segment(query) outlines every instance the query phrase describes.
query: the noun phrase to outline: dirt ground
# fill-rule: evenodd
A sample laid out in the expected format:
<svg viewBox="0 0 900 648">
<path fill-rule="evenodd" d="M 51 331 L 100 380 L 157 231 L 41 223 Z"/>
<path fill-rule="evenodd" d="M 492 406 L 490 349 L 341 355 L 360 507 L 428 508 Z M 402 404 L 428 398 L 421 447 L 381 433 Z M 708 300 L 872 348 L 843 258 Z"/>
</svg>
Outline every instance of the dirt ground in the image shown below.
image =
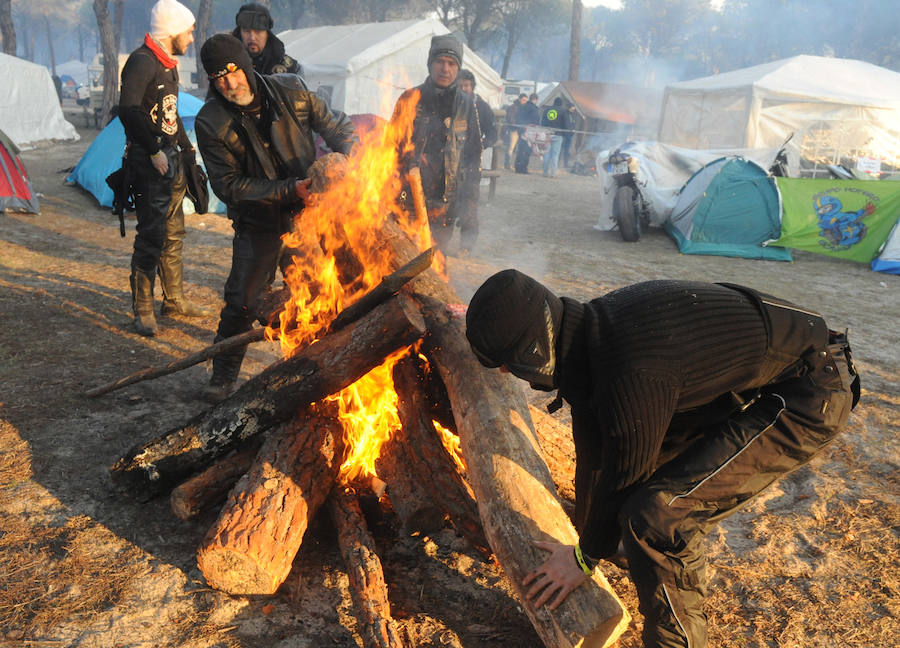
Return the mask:
<svg viewBox="0 0 900 648">
<path fill-rule="evenodd" d="M 41 196 L 42 214 L 0 214 L 0 646 L 322 648 L 360 646 L 346 575 L 327 517 L 316 517 L 287 581 L 273 597 L 231 597 L 208 588 L 196 566 L 195 550 L 218 512 L 185 523 L 171 514 L 166 497 L 140 504 L 115 494 L 107 468 L 133 445 L 152 438 L 206 408 L 195 392 L 208 378 L 203 365 L 93 399 L 84 398 L 83 391 L 148 366 L 160 365 L 210 344 L 218 318 L 197 321 L 163 320 L 159 336 L 147 339 L 131 332 L 128 269 L 134 227 L 121 239 L 116 220 L 87 193 L 62 181 L 97 131 L 86 130 L 80 142 L 47 145 L 21 155 Z M 712 646 L 883 647 L 898 644 L 900 620 L 900 277 L 873 273 L 867 266 L 799 252 L 792 263 L 681 255 L 662 230 L 650 230 L 639 243 L 623 243 L 617 232 L 595 230 L 597 204 L 603 197 L 595 179 L 568 175 L 546 180 L 539 174 L 503 174 L 491 203 L 483 191 L 480 242 L 471 256 L 447 260 L 451 282 L 465 301 L 492 272 L 514 266 L 543 280 L 558 293 L 585 300 L 629 283 L 659 277 L 739 282 L 783 296 L 822 311 L 832 327 L 848 327 L 865 392 L 847 430 L 816 461 L 775 485 L 743 511 L 723 523 L 708 539 L 710 591 L 707 608 Z M 404 531 L 387 518 L 372 525 L 390 587 L 393 614 L 415 646 L 537 647 L 541 644 L 497 563 L 484 559 L 450 528 L 431 534 Z M 230 262 L 230 225 L 224 217 L 188 215 L 185 266 L 187 295 L 217 312 Z M 602 568 L 636 619 L 618 646 L 638 648 L 640 622 L 634 590 L 625 573 L 604 562 Z M 262 342 L 251 349 L 241 376 L 254 375 L 277 357 L 273 346 Z M 530 401 L 541 405 L 548 399 L 531 392 Z"/>
</svg>

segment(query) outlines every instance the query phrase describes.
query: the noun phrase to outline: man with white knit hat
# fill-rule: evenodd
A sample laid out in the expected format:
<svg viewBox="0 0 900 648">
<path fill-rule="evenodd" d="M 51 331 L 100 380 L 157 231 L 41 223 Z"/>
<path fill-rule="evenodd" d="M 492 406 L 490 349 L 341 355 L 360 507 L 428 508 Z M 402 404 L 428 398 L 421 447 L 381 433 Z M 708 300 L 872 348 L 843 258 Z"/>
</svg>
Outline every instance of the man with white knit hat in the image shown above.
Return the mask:
<svg viewBox="0 0 900 648">
<path fill-rule="evenodd" d="M 164 299 L 160 315 L 198 317 L 211 314 L 188 302 L 183 295 L 182 245 L 185 234 L 182 204 L 186 189 L 185 164 L 194 164 L 195 154 L 177 111 L 178 77 L 176 56 L 185 54 L 193 39 L 195 19 L 191 11 L 177 0 L 159 0 L 150 11 L 150 33 L 145 35 L 144 44 L 132 53 L 123 67 L 119 114 L 126 133 L 125 161 L 133 177 L 137 230 L 131 264 L 131 284 L 135 331 L 141 335 L 154 336 L 157 328 L 154 312 L 153 284 L 158 270 Z"/>
</svg>

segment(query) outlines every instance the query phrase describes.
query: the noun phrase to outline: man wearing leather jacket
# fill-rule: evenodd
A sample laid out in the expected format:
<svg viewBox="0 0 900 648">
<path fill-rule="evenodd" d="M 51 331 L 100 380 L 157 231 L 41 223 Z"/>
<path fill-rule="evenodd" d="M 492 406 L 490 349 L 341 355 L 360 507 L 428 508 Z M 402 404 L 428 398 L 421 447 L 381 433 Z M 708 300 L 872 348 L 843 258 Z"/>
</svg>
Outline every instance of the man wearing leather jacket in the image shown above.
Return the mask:
<svg viewBox="0 0 900 648">
<path fill-rule="evenodd" d="M 193 40 L 194 17 L 188 8 L 175 0 L 159 0 L 151 10 L 151 32 L 145 35 L 144 44 L 131 54 L 123 67 L 119 113 L 126 135 L 125 164 L 129 165 L 132 177 L 137 224 L 130 278 L 135 332 L 145 336 L 155 336 L 157 325 L 154 310 L 154 284 L 158 269 L 164 299 L 160 315 L 205 316 L 211 313 L 188 302 L 183 296 L 183 269 L 182 250 L 185 233 L 182 203 L 187 188 L 182 155 L 193 159 L 194 151 L 177 112 L 178 80 L 176 55 L 183 55 Z"/>
<path fill-rule="evenodd" d="M 232 267 L 224 289 L 225 305 L 221 312 L 216 341 L 248 331 L 256 318 L 261 294 L 281 254 L 281 236 L 292 228 L 294 214 L 302 210 L 308 168 L 315 162 L 314 130 L 335 153 L 348 154 L 351 148 L 354 134 L 352 123 L 345 114 L 332 111 L 323 99 L 306 89 L 299 76 L 292 74 L 261 75 L 253 71 L 249 54 L 240 41 L 228 34 L 217 34 L 206 41 L 201 50 L 201 60 L 211 82 L 208 99 L 194 120 L 197 138 L 213 191 L 225 204 L 234 229 Z M 238 375 L 246 347 L 216 356 L 213 361 L 213 374 L 204 395 L 211 400 L 218 400 L 229 394 Z"/>
<path fill-rule="evenodd" d="M 829 330 L 819 313 L 740 285 L 664 280 L 633 284 L 586 303 L 556 295 L 532 278 L 510 269 L 490 277 L 474 294 L 467 312 L 467 339 L 484 366 L 503 368 L 541 390 L 559 389 L 555 407 L 564 399 L 570 405 L 576 453 L 576 525 L 580 535 L 576 546 L 534 542 L 550 555 L 527 574 L 522 584 L 532 605 L 556 607 L 590 576 L 599 559 L 613 558 L 622 544 L 644 617 L 643 643 L 646 648 L 704 648 L 707 644 L 706 619 L 701 606 L 706 593 L 704 537 L 721 521 L 782 476 L 807 463 L 845 426 L 860 391 L 846 336 Z"/>
<path fill-rule="evenodd" d="M 272 32 L 274 22 L 267 7 L 257 3 L 249 3 L 241 6 L 235 18 L 236 27 L 231 34 L 241 40 L 250 54 L 254 70 L 263 75 L 286 73 L 301 74 L 300 64 L 294 59 L 285 53 L 285 47 L 282 41 Z"/>
<path fill-rule="evenodd" d="M 482 146 L 478 117 L 472 96 L 458 89 L 458 77 L 463 55 L 463 47 L 453 35 L 441 35 L 432 37 L 427 63 L 430 74 L 424 83 L 403 93 L 398 99 L 394 109 L 394 121 L 401 114 L 405 114 L 404 105 L 416 101 L 415 116 L 411 137 L 411 147 L 401 144 L 400 150 L 404 152 L 400 167 L 405 171 L 417 166 L 420 170 L 432 236 L 439 247 L 445 251 L 453 232 L 453 226 L 460 214 L 466 213 L 468 200 L 477 199 L 476 184 L 479 180 Z M 468 231 L 460 233 L 464 239 L 473 238 Z"/>
</svg>

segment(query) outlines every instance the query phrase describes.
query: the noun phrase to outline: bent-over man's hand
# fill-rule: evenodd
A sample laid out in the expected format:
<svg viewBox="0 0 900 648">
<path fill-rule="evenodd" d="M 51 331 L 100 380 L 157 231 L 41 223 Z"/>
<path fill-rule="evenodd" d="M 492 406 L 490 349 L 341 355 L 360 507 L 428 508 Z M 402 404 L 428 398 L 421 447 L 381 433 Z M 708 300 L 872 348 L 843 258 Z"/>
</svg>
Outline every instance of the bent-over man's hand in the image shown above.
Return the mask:
<svg viewBox="0 0 900 648">
<path fill-rule="evenodd" d="M 535 609 L 540 607 L 553 598 L 549 606 L 550 611 L 556 609 L 565 599 L 569 594 L 589 578 L 579 566 L 574 557 L 574 545 L 566 545 L 552 542 L 534 541 L 534 545 L 539 548 L 550 552 L 551 556 L 541 565 L 527 574 L 523 581 L 523 587 L 530 587 L 526 593 L 526 599 L 532 603 Z"/>
</svg>

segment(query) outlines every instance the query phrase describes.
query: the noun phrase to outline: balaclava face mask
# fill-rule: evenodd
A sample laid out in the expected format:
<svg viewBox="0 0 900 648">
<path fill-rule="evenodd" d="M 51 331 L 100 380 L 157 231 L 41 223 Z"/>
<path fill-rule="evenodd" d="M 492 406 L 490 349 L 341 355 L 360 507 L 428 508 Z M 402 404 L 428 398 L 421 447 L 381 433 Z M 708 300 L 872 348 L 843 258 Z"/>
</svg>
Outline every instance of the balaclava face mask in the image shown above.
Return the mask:
<svg viewBox="0 0 900 648">
<path fill-rule="evenodd" d="M 466 334 L 475 355 L 484 366 L 491 367 L 505 366 L 511 373 L 530 383 L 534 389 L 549 391 L 556 387 L 556 344 L 563 311 L 563 302 L 540 283 L 516 270 L 508 269 L 493 275 L 477 290 L 471 301 L 466 315 L 467 329 Z"/>
</svg>

